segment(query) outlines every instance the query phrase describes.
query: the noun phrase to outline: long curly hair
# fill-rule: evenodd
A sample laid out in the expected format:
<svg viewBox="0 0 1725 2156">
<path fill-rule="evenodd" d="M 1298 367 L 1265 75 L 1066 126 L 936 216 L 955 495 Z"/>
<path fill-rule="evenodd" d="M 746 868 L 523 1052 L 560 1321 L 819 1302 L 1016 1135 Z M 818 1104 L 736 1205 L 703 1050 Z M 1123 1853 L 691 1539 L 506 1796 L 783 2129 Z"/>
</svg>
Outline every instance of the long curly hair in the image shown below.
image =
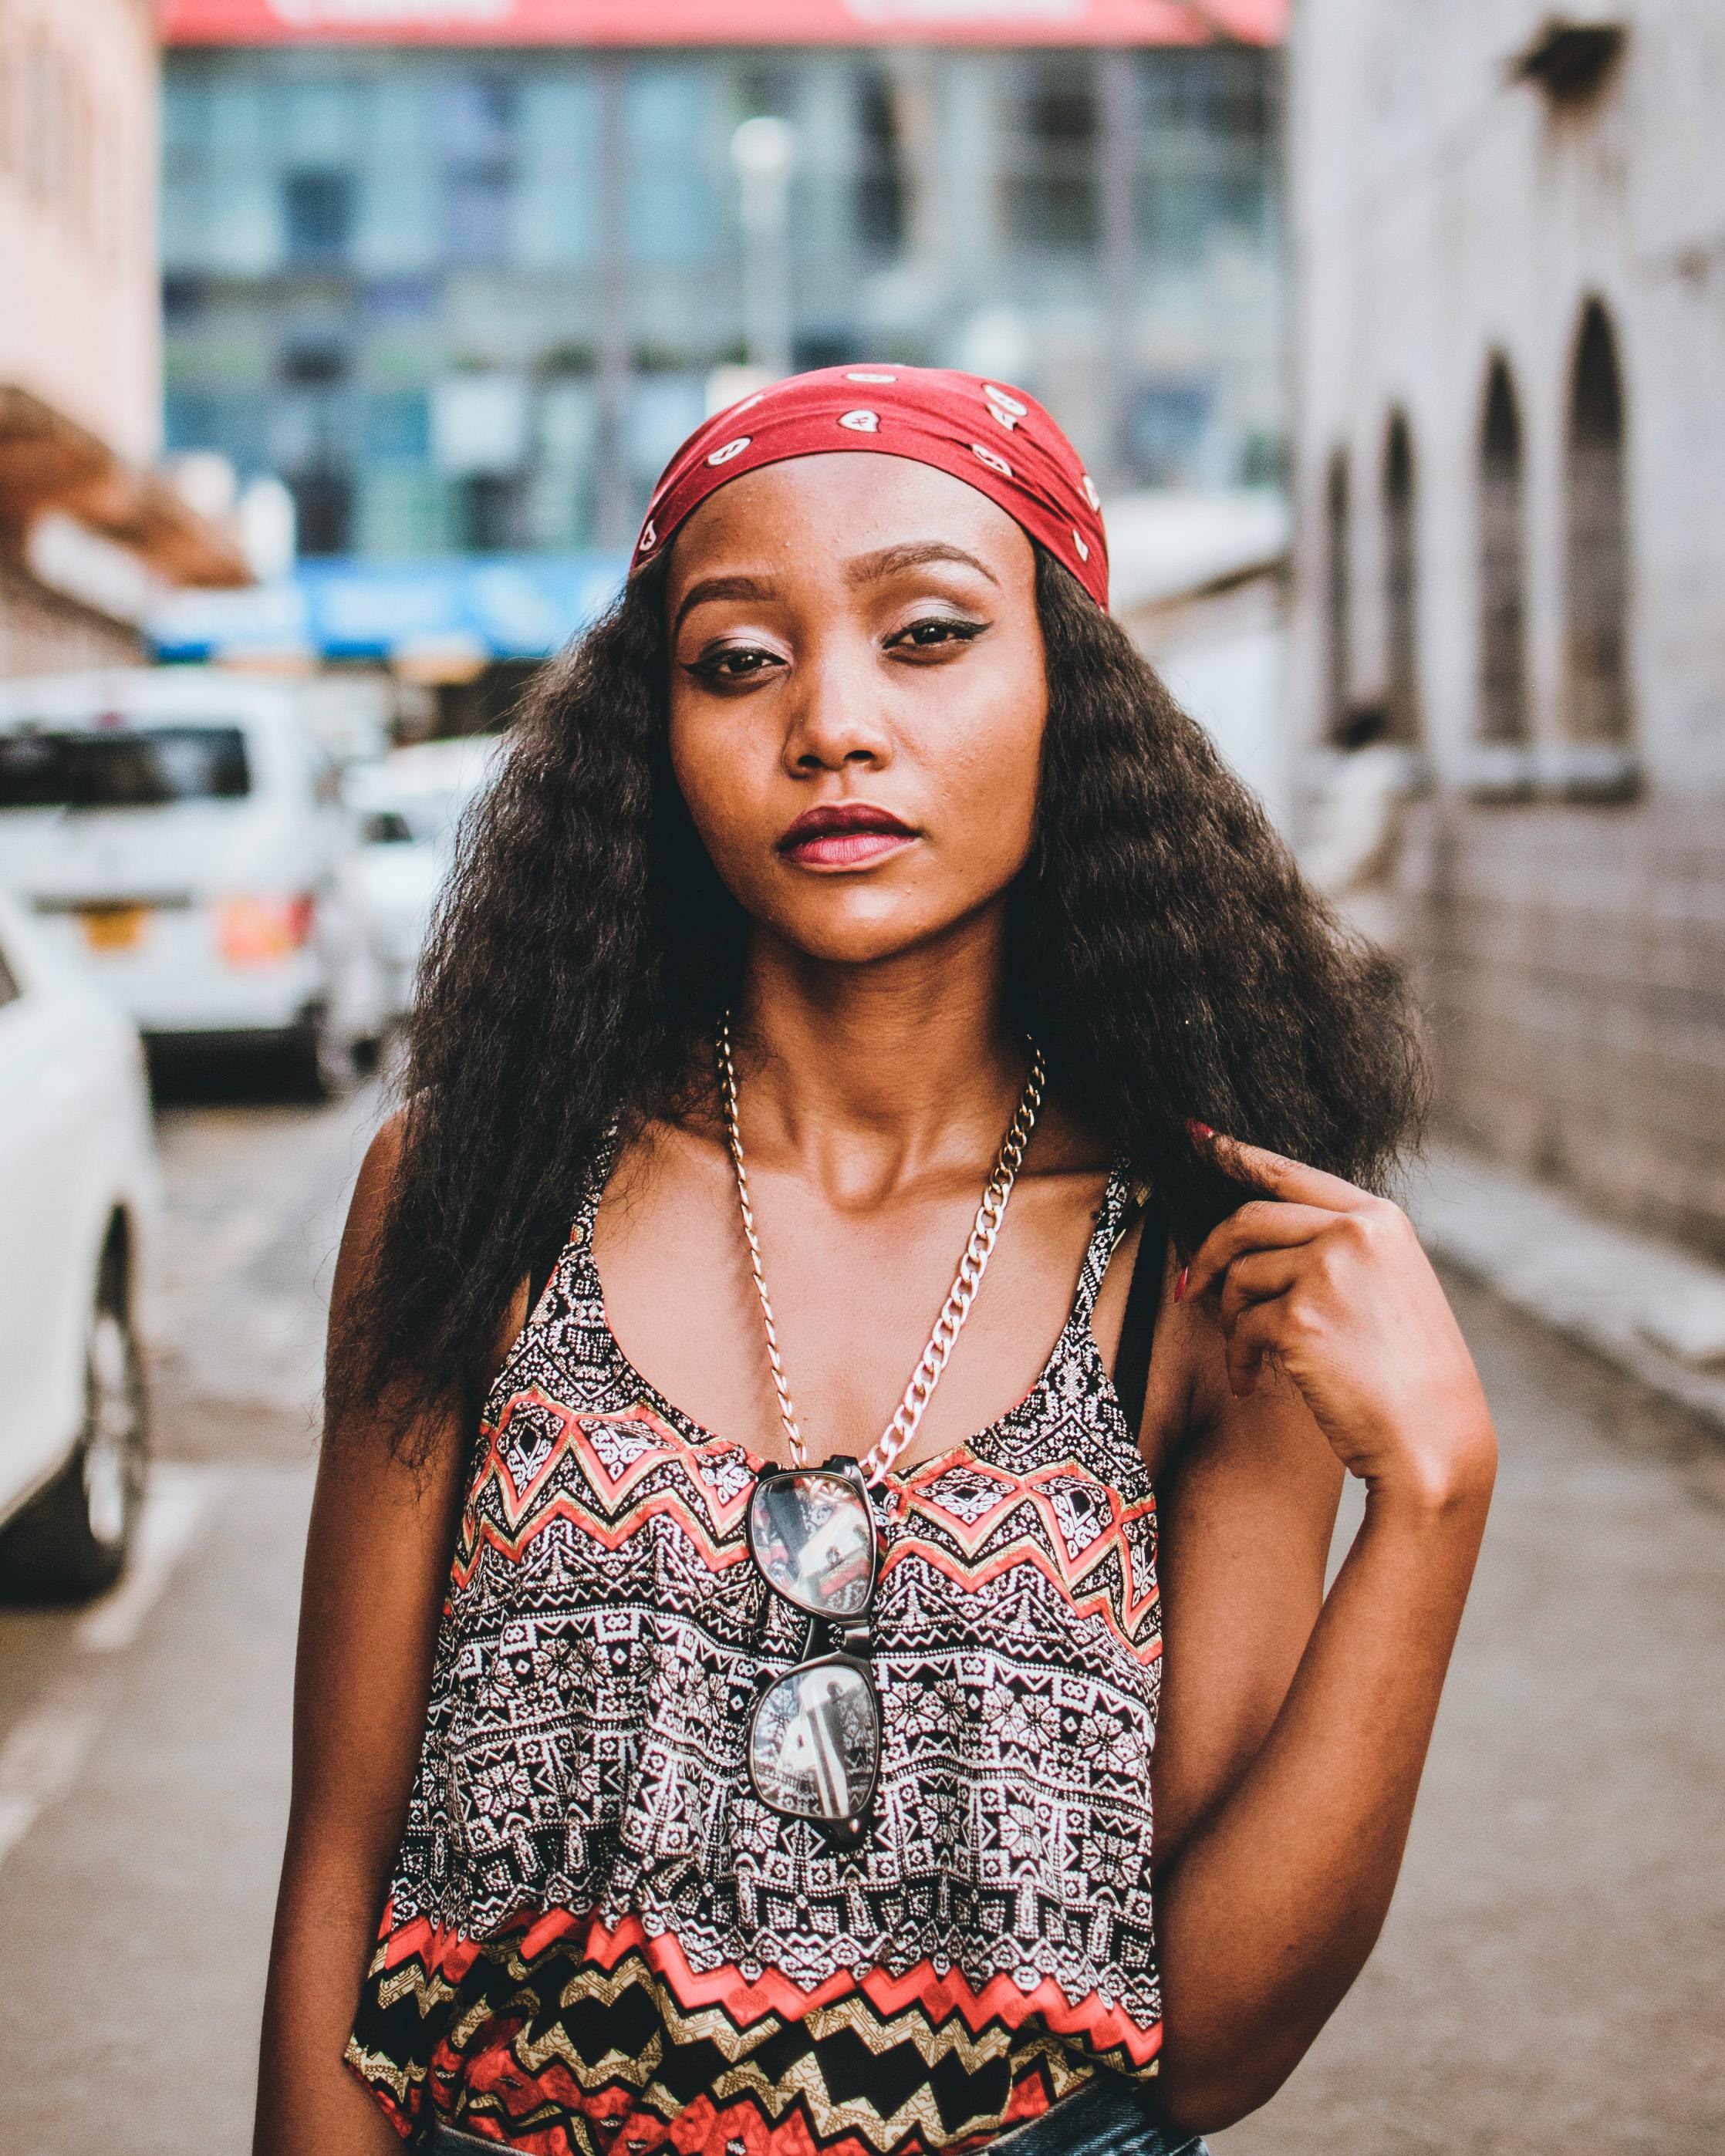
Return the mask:
<svg viewBox="0 0 1725 2156">
<path fill-rule="evenodd" d="M 331 1345 L 331 1418 L 393 1403 L 393 1441 L 405 1446 L 416 1415 L 434 1404 L 476 1413 L 487 1359 L 532 1250 L 562 1232 L 607 1129 L 685 1110 L 711 1080 L 712 1030 L 740 981 L 747 922 L 706 857 L 674 780 L 668 749 L 669 651 L 662 564 L 635 577 L 608 615 L 539 675 L 514 726 L 498 778 L 468 814 L 430 936 L 401 1081 L 402 1143 L 395 1182 L 362 1285 Z M 1034 1033 L 1065 1105 L 1159 1192 L 1178 1245 L 1188 1253 L 1242 1194 L 1191 1142 L 1189 1117 L 1382 1189 L 1423 1116 L 1428 1083 L 1416 1027 L 1397 968 L 1346 932 L 1307 884 L 1253 795 L 1228 771 L 1119 626 L 1040 547 L 1035 589 L 1045 648 L 1049 705 L 1034 850 L 1010 896 L 1008 978 L 1014 1017 Z"/>
</svg>

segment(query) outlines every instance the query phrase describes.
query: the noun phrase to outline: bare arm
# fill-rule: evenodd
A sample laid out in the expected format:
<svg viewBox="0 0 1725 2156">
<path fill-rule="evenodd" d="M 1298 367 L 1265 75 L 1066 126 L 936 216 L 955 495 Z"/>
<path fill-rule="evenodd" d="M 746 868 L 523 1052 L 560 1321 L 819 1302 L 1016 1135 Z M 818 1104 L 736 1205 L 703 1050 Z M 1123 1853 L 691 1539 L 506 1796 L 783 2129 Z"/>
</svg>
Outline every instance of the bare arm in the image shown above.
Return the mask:
<svg viewBox="0 0 1725 2156">
<path fill-rule="evenodd" d="M 254 2156 L 371 2156 L 400 2148 L 395 2131 L 341 2061 L 402 1826 L 423 1729 L 431 1663 L 460 1496 L 464 1432 L 451 1424 L 428 1434 L 427 1464 L 417 1471 L 401 1463 L 382 1438 L 361 1428 L 326 1430 L 308 1537 L 295 1690 L 292 1799 L 271 1953 L 262 2036 Z M 360 1177 L 337 1262 L 332 1301 L 332 1330 L 348 1308 L 381 1219 L 399 1147 L 396 1127 L 388 1125 L 372 1145 Z"/>
<path fill-rule="evenodd" d="M 1168 1620 L 1166 1707 L 1158 1748 L 1158 1926 L 1164 1980 L 1165 2046 L 1158 2097 L 1168 2123 L 1186 2132 L 1221 2129 L 1265 2102 L 1292 2071 L 1364 1964 L 1387 1912 L 1489 1499 L 1496 1442 L 1470 1357 L 1409 1225 L 1395 1209 L 1320 1173 L 1240 1147 L 1235 1163 L 1278 1199 L 1244 1207 L 1207 1242 L 1193 1265 L 1185 1326 L 1211 1330 L 1218 1394 L 1168 1486 L 1163 1584 Z M 1324 1558 L 1341 1463 L 1368 1484 L 1367 1517 L 1320 1613 Z"/>
</svg>

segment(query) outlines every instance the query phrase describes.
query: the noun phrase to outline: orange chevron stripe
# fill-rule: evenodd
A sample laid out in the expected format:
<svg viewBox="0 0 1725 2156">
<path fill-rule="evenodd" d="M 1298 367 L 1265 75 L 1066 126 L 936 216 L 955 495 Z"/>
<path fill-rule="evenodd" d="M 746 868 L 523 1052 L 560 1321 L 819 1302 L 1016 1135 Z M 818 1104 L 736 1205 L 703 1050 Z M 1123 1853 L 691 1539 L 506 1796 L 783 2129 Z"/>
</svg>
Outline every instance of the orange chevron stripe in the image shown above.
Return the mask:
<svg viewBox="0 0 1725 2156">
<path fill-rule="evenodd" d="M 1110 1517 L 1110 1532 L 1137 1515 L 1154 1513 L 1154 1500 L 1148 1497 L 1129 1507 L 1114 1489 L 1070 1455 L 1019 1476 L 972 1455 L 967 1462 L 971 1471 L 983 1479 L 1002 1484 L 1002 1504 L 1028 1492 L 1042 1500 L 1042 1486 L 1075 1480 L 1101 1493 L 1106 1502 Z M 954 1463 L 944 1454 L 914 1468 L 903 1493 L 921 1510 L 935 1515 L 963 1537 L 983 1538 L 982 1520 L 970 1527 L 929 1495 Z M 983 1519 L 998 1518 L 1000 1504 L 991 1507 Z"/>
<path fill-rule="evenodd" d="M 611 1972 L 635 1954 L 667 1984 L 683 2013 L 720 2006 L 735 2027 L 744 2031 L 768 2017 L 792 2022 L 850 1995 L 861 1995 L 884 2020 L 918 2010 L 935 2029 L 957 2014 L 973 2035 L 993 2023 L 1014 2032 L 1034 2020 L 1058 2035 L 1082 2035 L 1098 2051 L 1122 2051 L 1137 2069 L 1146 2067 L 1160 2053 L 1161 2025 L 1139 2025 L 1120 2007 L 1093 1993 L 1073 2001 L 1047 1978 L 1027 1994 L 1011 1977 L 997 1974 L 978 1991 L 956 1969 L 938 1975 L 927 1958 L 900 1975 L 874 1967 L 858 1979 L 842 1969 L 809 1991 L 774 1969 L 751 1980 L 730 1963 L 701 1974 L 691 1969 L 674 1933 L 649 1933 L 633 1914 L 610 1927 L 597 1913 L 553 1909 L 536 1918 L 520 1933 L 516 1951 L 530 1964 L 554 1948 L 573 1943 L 585 1964 Z M 482 1944 L 417 1918 L 393 1933 L 388 1909 L 376 1968 L 393 1969 L 417 1955 L 429 1973 L 459 1984 L 484 1949 Z"/>
<path fill-rule="evenodd" d="M 731 1501 L 721 1499 L 692 1463 L 715 1447 L 742 1450 L 719 1439 L 693 1445 L 643 1402 L 606 1417 L 579 1416 L 536 1388 L 511 1396 L 489 1437 L 487 1453 L 473 1491 L 495 1483 L 506 1520 L 525 1525 L 519 1535 L 501 1534 L 490 1519 L 481 1519 L 471 1545 L 457 1552 L 451 1579 L 465 1585 L 484 1547 L 517 1562 L 538 1533 L 553 1520 L 568 1520 L 597 1547 L 615 1553 L 654 1516 L 677 1519 L 715 1573 L 747 1561 L 746 1546 L 724 1543 L 746 1512 L 750 1489 L 745 1484 Z M 888 1552 L 882 1576 L 916 1551 L 957 1587 L 975 1592 L 1024 1561 L 1034 1564 L 1081 1615 L 1098 1615 L 1123 1646 L 1147 1666 L 1162 1651 L 1159 1637 L 1142 1643 L 1132 1636 L 1159 1599 L 1153 1570 L 1146 1591 L 1137 1593 L 1132 1549 L 1123 1530 L 1136 1517 L 1155 1516 L 1153 1499 L 1128 1508 L 1114 1491 L 1069 1456 L 1019 1478 L 971 1457 L 971 1471 L 1002 1484 L 1001 1500 L 968 1527 L 926 1494 L 968 1449 L 961 1447 L 915 1466 L 899 1490 L 906 1531 Z M 594 1486 L 621 1496 L 668 1458 L 681 1459 L 709 1518 L 700 1520 L 678 1490 L 661 1491 L 608 1521 L 567 1491 L 531 1512 L 533 1499 L 569 1450 L 576 1450 Z M 955 1563 L 950 1552 L 916 1534 L 911 1523 L 918 1514 L 932 1520 L 973 1557 L 1005 1512 L 1027 1501 L 1035 1507 L 1047 1530 L 1050 1548 L 1017 1539 L 980 1567 Z M 1078 1478 L 1105 1494 L 1111 1522 L 1070 1567 L 1060 1554 L 1065 1546 L 1055 1505 L 1044 1484 Z M 518 1403 L 529 1401 L 562 1425 L 546 1460 L 528 1485 L 518 1488 L 501 1450 L 507 1427 Z M 589 1426 L 596 1423 L 644 1426 L 657 1442 L 614 1477 L 593 1444 Z M 1112 1550 L 1117 1551 L 1125 1582 L 1124 1611 L 1120 1617 L 1106 1594 L 1085 1596 L 1080 1584 Z"/>
<path fill-rule="evenodd" d="M 394 1925 L 393 1900 L 385 1908 L 371 1973 L 392 1971 L 415 1956 L 422 1961 L 429 1974 L 441 1976 L 459 1984 L 482 1953 L 481 1944 L 420 1916 L 398 1927 Z"/>
<path fill-rule="evenodd" d="M 968 1591 L 980 1589 L 1023 1563 L 1033 1565 L 1060 1591 L 1078 1616 L 1099 1615 L 1115 1638 L 1146 1667 L 1160 1657 L 1162 1648 L 1159 1630 L 1148 1640 L 1136 1640 L 1124 1627 L 1108 1595 L 1101 1591 L 1087 1595 L 1073 1592 L 1073 1585 L 1050 1560 L 1048 1552 L 1027 1538 L 1009 1543 L 982 1567 L 972 1568 L 954 1563 L 949 1553 L 913 1535 L 895 1543 L 883 1568 L 883 1577 L 914 1551 L 950 1580 Z M 1135 1627 L 1148 1610 L 1159 1604 L 1159 1590 L 1153 1575 L 1147 1591 L 1135 1602 L 1128 1600 L 1125 1622 Z M 1129 1597 L 1133 1577 L 1130 1551 L 1122 1537 L 1119 1547 Z"/>
<path fill-rule="evenodd" d="M 568 1448 L 569 1433 L 578 1419 L 575 1411 L 536 1386 L 511 1397 L 494 1428 L 487 1429 L 488 1447 L 481 1471 L 470 1487 L 470 1502 L 492 1483 L 499 1488 L 506 1516 L 516 1522 Z M 517 1486 L 504 1450 L 509 1430 L 519 1408 L 533 1407 L 552 1419 L 560 1430 L 538 1472 L 524 1486 Z"/>
<path fill-rule="evenodd" d="M 957 2011 L 973 2032 L 993 2020 L 1014 2031 L 1034 2018 L 1056 2035 L 1084 2035 L 1100 2052 L 1120 2047 L 1138 2067 L 1158 2057 L 1161 2045 L 1161 2022 L 1143 2027 L 1095 1992 L 1072 2001 L 1047 1978 L 1026 1994 L 1010 1976 L 995 1975 L 977 1993 L 954 1971 L 938 1978 L 927 1959 L 898 1979 L 878 1969 L 868 1970 L 858 1987 L 881 2014 L 901 2011 L 914 2003 L 937 2027 L 947 2011 Z"/>
<path fill-rule="evenodd" d="M 701 1454 L 716 1449 L 733 1450 L 724 1440 L 691 1446 L 641 1403 L 617 1415 L 578 1416 L 536 1392 L 534 1400 L 562 1425 L 545 1461 L 527 1486 L 518 1489 L 500 1450 L 515 1401 L 511 1400 L 490 1439 L 485 1461 L 475 1481 L 463 1518 L 472 1538 L 455 1553 L 451 1582 L 462 1586 L 470 1578 L 482 1548 L 490 1548 L 516 1562 L 549 1523 L 567 1519 L 598 1547 L 614 1552 L 622 1548 L 654 1517 L 670 1517 L 681 1524 L 711 1570 L 716 1573 L 749 1561 L 746 1543 L 735 1537 L 750 1494 L 746 1484 L 730 1499 L 722 1498 L 692 1463 Z M 612 1518 L 595 1512 L 576 1491 L 566 1490 L 534 1508 L 534 1500 L 564 1455 L 573 1451 L 595 1487 L 623 1493 L 668 1459 L 682 1459 L 686 1471 L 682 1486 L 656 1491 Z M 591 1424 L 644 1424 L 660 1441 L 614 1478 L 593 1444 Z M 518 1535 L 502 1532 L 473 1502 L 489 1483 L 496 1486 L 506 1521 L 522 1527 Z M 707 1517 L 702 1517 L 689 1502 L 689 1491 L 696 1492 Z"/>
<path fill-rule="evenodd" d="M 711 1571 L 717 1573 L 751 1561 L 746 1543 L 734 1543 L 728 1547 L 713 1538 L 698 1515 L 691 1510 L 681 1493 L 674 1490 L 658 1492 L 614 1526 L 603 1525 L 572 1495 L 561 1494 L 536 1514 L 519 1536 L 507 1536 L 489 1522 L 482 1522 L 469 1549 L 457 1552 L 451 1570 L 452 1584 L 465 1586 L 471 1578 L 483 1548 L 495 1549 L 513 1562 L 519 1561 L 530 1545 L 553 1521 L 566 1520 L 578 1528 L 595 1545 L 614 1552 L 633 1539 L 647 1521 L 658 1516 L 673 1518 L 681 1524 Z"/>
<path fill-rule="evenodd" d="M 605 1414 L 583 1414 L 557 1401 L 536 1386 L 511 1396 L 495 1426 L 487 1430 L 487 1451 L 470 1495 L 476 1495 L 490 1481 L 499 1486 L 507 1517 L 517 1521 L 567 1450 L 573 1449 L 591 1472 L 595 1487 L 605 1495 L 620 1500 L 642 1477 L 671 1457 L 692 1464 L 704 1455 L 744 1450 L 718 1438 L 692 1445 L 644 1402 L 636 1402 L 626 1409 Z M 545 1461 L 524 1488 L 518 1488 L 502 1450 L 507 1430 L 518 1409 L 526 1406 L 538 1409 L 561 1427 Z M 632 1426 L 647 1430 L 655 1442 L 614 1475 L 593 1441 L 591 1432 L 597 1426 Z M 748 1490 L 745 1484 L 731 1500 L 722 1499 L 696 1467 L 691 1478 L 711 1511 L 716 1528 L 735 1523 L 747 1509 Z"/>
</svg>

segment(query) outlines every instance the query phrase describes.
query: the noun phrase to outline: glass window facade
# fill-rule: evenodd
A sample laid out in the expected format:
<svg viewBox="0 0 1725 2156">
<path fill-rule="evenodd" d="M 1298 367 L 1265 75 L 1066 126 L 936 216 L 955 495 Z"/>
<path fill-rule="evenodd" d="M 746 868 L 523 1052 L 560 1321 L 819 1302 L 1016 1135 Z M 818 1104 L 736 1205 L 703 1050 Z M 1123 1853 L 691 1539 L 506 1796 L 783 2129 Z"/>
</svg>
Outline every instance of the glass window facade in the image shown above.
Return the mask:
<svg viewBox="0 0 1725 2156">
<path fill-rule="evenodd" d="M 1147 49 L 1132 55 L 1131 127 L 1114 139 L 1092 51 L 643 52 L 290 49 L 176 50 L 167 54 L 163 208 L 170 448 L 223 449 L 245 475 L 279 471 L 300 501 L 301 551 L 398 556 L 618 544 L 663 459 L 703 412 L 711 371 L 745 360 L 745 262 L 730 138 L 742 119 L 770 111 L 796 129 L 787 262 L 797 365 L 885 357 L 1013 377 L 1048 399 L 1106 484 L 1225 485 L 1274 476 L 1280 452 L 1277 54 L 1249 49 Z M 1131 207 L 1130 285 L 1104 242 L 1105 205 L 1123 183 Z"/>
</svg>

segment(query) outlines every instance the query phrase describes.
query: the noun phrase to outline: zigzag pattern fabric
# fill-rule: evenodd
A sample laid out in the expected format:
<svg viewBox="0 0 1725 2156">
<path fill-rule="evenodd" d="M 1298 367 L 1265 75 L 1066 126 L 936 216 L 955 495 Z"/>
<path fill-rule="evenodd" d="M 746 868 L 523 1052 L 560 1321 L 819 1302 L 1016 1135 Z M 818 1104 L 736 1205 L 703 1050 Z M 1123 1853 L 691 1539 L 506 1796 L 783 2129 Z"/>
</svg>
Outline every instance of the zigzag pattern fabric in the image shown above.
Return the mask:
<svg viewBox="0 0 1725 2156">
<path fill-rule="evenodd" d="M 557 1270 L 499 1374 L 483 1419 L 435 1658 L 427 1731 L 382 1928 L 346 2056 L 405 2138 L 432 2118 L 542 2156 L 966 2156 L 1103 2071 L 1146 2077 L 1157 2068 L 1161 2013 L 1150 1898 L 1151 1768 L 1161 1669 L 1153 1492 L 1090 1330 L 1092 1306 L 1128 1205 L 1125 1173 L 1111 1176 L 1067 1322 L 1030 1394 L 989 1430 L 888 1476 L 873 1496 L 886 1543 L 872 1647 L 883 1709 L 885 1757 L 868 1833 L 848 1852 L 755 1799 L 744 1767 L 747 1716 L 759 1686 L 801 1658 L 804 1620 L 768 1589 L 745 1545 L 744 1512 L 762 1457 L 692 1423 L 630 1367 L 608 1326 L 590 1235 L 607 1163 L 601 1161 Z"/>
</svg>

